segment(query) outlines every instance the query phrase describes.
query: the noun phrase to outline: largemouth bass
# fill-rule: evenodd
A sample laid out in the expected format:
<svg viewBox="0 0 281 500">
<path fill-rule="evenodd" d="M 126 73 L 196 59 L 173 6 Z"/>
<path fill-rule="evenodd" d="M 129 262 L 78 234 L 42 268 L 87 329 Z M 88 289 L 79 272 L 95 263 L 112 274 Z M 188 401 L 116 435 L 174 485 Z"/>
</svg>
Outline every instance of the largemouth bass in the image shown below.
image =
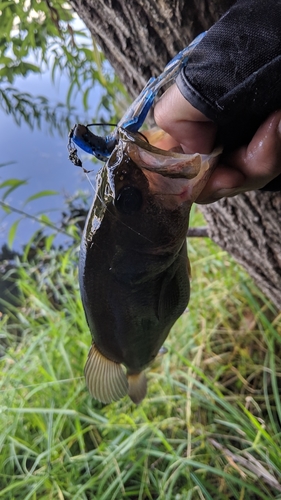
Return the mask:
<svg viewBox="0 0 281 500">
<path fill-rule="evenodd" d="M 147 385 L 144 370 L 152 363 L 164 342 L 172 326 L 186 308 L 190 297 L 189 266 L 186 243 L 190 209 L 205 185 L 215 165 L 219 151 L 215 151 L 209 155 L 194 154 L 190 155 L 160 149 L 145 141 L 140 134 L 119 128 L 117 144 L 106 163 L 98 173 L 96 193 L 86 223 L 82 239 L 80 254 L 79 277 L 82 301 L 93 341 L 85 367 L 85 377 L 89 391 L 94 398 L 104 403 L 115 401 L 128 394 L 134 403 L 138 403 L 145 397 Z M 153 134 L 146 133 L 150 141 L 154 141 Z"/>
</svg>

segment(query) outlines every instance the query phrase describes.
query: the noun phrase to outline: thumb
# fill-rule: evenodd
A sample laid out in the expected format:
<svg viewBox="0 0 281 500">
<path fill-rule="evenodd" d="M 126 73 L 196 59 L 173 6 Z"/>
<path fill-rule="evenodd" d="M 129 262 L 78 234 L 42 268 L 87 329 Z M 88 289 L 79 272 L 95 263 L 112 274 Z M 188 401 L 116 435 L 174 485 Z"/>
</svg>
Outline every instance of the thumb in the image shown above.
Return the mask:
<svg viewBox="0 0 281 500">
<path fill-rule="evenodd" d="M 190 104 L 182 95 L 175 84 L 166 91 L 156 104 L 154 111 L 154 118 L 157 125 L 171 136 L 174 140 L 174 144 L 180 144 L 186 153 L 190 153 L 199 152 L 203 154 L 209 153 L 212 150 L 217 128 L 215 124 L 199 111 Z"/>
</svg>

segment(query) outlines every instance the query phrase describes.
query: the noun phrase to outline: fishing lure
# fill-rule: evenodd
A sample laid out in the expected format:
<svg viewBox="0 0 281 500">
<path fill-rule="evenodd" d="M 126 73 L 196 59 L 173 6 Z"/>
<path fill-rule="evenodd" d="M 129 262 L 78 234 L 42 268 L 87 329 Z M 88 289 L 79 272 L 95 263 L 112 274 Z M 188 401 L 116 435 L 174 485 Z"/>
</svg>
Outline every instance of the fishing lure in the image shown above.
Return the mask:
<svg viewBox="0 0 281 500">
<path fill-rule="evenodd" d="M 187 63 L 191 52 L 207 33 L 203 32 L 194 39 L 189 46 L 181 51 L 168 63 L 163 71 L 157 78 L 152 77 L 138 96 L 128 109 L 111 133 L 104 137 L 98 136 L 94 134 L 89 130 L 88 126 L 77 124 L 70 130 L 68 143 L 69 159 L 77 166 L 82 167 L 82 163 L 77 154 L 77 146 L 86 152 L 91 154 L 101 161 L 107 161 L 118 142 L 119 132 L 121 128 L 133 133 L 137 132 L 143 124 L 146 117 L 160 89 L 175 79 L 181 70 Z"/>
</svg>

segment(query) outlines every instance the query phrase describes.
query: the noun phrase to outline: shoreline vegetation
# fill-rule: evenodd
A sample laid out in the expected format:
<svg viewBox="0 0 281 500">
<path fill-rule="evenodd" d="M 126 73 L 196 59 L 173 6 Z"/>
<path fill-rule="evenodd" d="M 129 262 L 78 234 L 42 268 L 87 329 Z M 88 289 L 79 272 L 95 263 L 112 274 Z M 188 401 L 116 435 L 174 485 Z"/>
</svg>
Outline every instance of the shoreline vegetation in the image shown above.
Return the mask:
<svg viewBox="0 0 281 500">
<path fill-rule="evenodd" d="M 72 237 L 68 246 L 55 246 L 54 230 L 36 232 L 21 252 L 11 254 L 7 248 L 0 261 L 0 497 L 7 500 L 255 500 L 281 500 L 281 315 L 257 288 L 244 270 L 224 251 L 207 238 L 189 238 L 188 248 L 192 271 L 190 310 L 180 318 L 171 331 L 165 345 L 168 351 L 148 371 L 148 393 L 141 405 L 135 406 L 126 398 L 106 406 L 92 400 L 86 388 L 83 371 L 91 340 L 80 298 L 78 282 L 79 214 L 74 212 L 71 219 L 66 213 L 63 226 Z M 90 113 L 90 122 L 116 122 L 128 106 L 128 95 L 98 46 L 66 2 L 57 1 L 55 6 L 40 0 L 36 2 L 2 2 L 0 21 L 3 42 L 0 48 L 1 83 L 0 108 L 18 123 L 24 122 L 32 129 L 45 122 L 51 129 L 64 134 L 69 128 L 66 122 L 77 112 L 71 106 L 78 95 L 83 104 L 82 117 Z M 65 104 L 53 107 L 45 97 L 31 95 L 16 88 L 16 78 L 45 73 L 48 69 L 54 82 L 59 82 L 62 72 L 70 82 Z M 7 203 L 10 195 L 26 181 L 10 178 L 0 183 L 3 214 L 10 215 Z M 154 66 L 144 65 L 147 73 L 155 74 L 155 65 L 147 48 L 147 39 L 143 36 L 144 50 L 134 43 L 132 48 L 149 57 Z M 202 227 L 205 223 L 201 214 L 193 207 L 190 227 Z M 22 214 L 11 224 L 7 243 L 12 246 Z M 102 86 L 99 106 L 92 110 L 98 83 Z M 43 225 L 51 222 L 43 210 L 35 215 Z M 29 202 L 52 193 L 44 191 L 29 197 Z M 159 44 L 151 31 L 149 40 L 156 48 Z"/>
<path fill-rule="evenodd" d="M 16 267 L 10 266 L 1 280 L 9 279 L 19 292 L 13 303 L 1 302 L 0 410 L 1 414 L 0 447 L 0 499 L 90 499 L 107 500 L 128 498 L 132 500 L 157 499 L 281 499 L 281 405 L 280 401 L 281 369 L 281 316 L 255 286 L 244 270 L 208 238 L 189 238 L 188 248 L 192 271 L 190 310 L 181 317 L 171 331 L 165 345 L 168 350 L 148 371 L 148 395 L 140 406 L 135 406 L 127 398 L 107 406 L 92 400 L 85 386 L 83 370 L 91 340 L 80 299 L 78 283 L 78 242 L 62 250 L 34 241 L 35 251 L 14 258 Z M 202 216 L 194 207 L 191 218 L 191 227 L 205 225 Z"/>
</svg>

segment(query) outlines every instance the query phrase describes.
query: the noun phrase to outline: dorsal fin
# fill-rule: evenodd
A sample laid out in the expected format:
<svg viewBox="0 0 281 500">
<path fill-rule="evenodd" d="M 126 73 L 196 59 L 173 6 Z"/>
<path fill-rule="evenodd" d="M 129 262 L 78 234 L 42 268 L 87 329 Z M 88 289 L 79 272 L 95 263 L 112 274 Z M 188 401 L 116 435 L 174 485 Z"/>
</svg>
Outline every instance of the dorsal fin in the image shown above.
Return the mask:
<svg viewBox="0 0 281 500">
<path fill-rule="evenodd" d="M 121 365 L 110 360 L 101 354 L 94 343 L 90 349 L 84 371 L 87 387 L 92 397 L 103 403 L 107 404 L 120 399 L 128 393 L 128 383 L 126 375 L 123 370 Z"/>
</svg>

